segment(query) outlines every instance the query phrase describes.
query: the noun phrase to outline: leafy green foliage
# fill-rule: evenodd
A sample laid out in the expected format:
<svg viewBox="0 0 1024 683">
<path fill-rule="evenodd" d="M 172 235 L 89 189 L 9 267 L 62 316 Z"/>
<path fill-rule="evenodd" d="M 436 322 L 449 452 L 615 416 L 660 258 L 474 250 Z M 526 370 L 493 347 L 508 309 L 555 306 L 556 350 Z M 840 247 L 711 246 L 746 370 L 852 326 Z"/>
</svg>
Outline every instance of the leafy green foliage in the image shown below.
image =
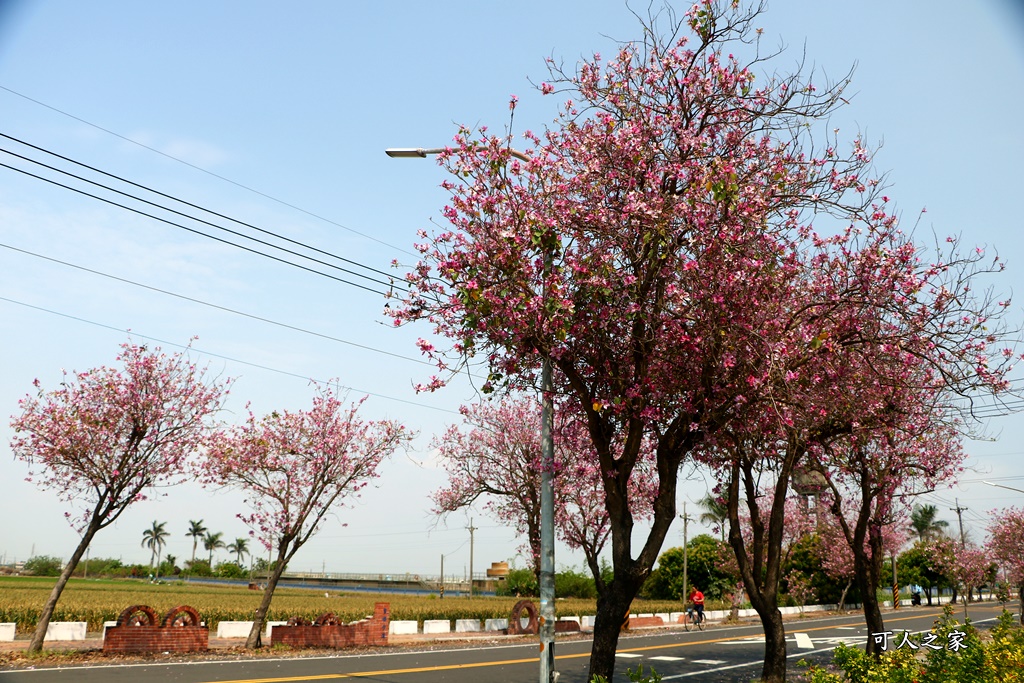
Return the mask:
<svg viewBox="0 0 1024 683">
<path fill-rule="evenodd" d="M 935 642 L 944 644 L 940 649 L 901 647 L 891 647 L 877 659 L 871 657 L 861 648 L 841 645 L 835 650 L 832 670 L 812 666 L 807 679 L 810 683 L 960 683 L 968 681 L 972 683 L 1024 683 L 1024 630 L 1015 624 L 1013 616 L 1004 610 L 992 632 L 992 642 L 982 643 L 977 630 L 968 621 L 961 626 L 953 617 L 953 608 L 947 605 L 932 631 L 937 635 Z M 962 647 L 956 650 L 947 648 L 950 634 L 956 631 L 963 632 Z M 919 638 L 914 640 L 915 644 L 921 643 Z"/>
<path fill-rule="evenodd" d="M 35 556 L 26 561 L 24 565 L 25 572 L 35 576 L 59 576 L 62 570 L 64 564 L 61 558 L 43 555 L 45 556 Z"/>
<path fill-rule="evenodd" d="M 719 599 L 736 585 L 736 577 L 724 570 L 721 558 L 723 553 L 732 553 L 731 549 L 717 539 L 707 534 L 700 534 L 687 542 L 687 579 L 690 587 L 698 586 L 708 599 Z M 683 601 L 686 597 L 683 585 L 683 550 L 680 546 L 666 550 L 659 558 L 658 565 L 642 589 L 642 598 Z"/>
<path fill-rule="evenodd" d="M 555 597 L 569 597 L 591 599 L 596 598 L 597 594 L 595 581 L 589 572 L 586 573 L 569 568 L 556 573 L 555 578 Z"/>
<path fill-rule="evenodd" d="M 643 664 L 639 664 L 636 670 L 627 669 L 627 678 L 632 683 L 659 683 L 662 679 L 661 675 L 656 672 L 653 668 L 650 668 L 648 674 L 644 674 Z M 596 675 L 591 679 L 590 683 L 609 683 L 604 676 Z"/>
<path fill-rule="evenodd" d="M 215 571 L 215 576 L 222 578 L 232 578 L 239 579 L 248 577 L 249 571 L 235 562 L 222 562 L 217 565 Z"/>
<path fill-rule="evenodd" d="M 537 580 L 535 575 L 531 569 L 521 568 L 523 569 L 510 569 L 509 573 L 504 583 L 497 588 L 496 593 L 498 596 L 521 597 L 535 597 L 539 595 Z"/>
</svg>

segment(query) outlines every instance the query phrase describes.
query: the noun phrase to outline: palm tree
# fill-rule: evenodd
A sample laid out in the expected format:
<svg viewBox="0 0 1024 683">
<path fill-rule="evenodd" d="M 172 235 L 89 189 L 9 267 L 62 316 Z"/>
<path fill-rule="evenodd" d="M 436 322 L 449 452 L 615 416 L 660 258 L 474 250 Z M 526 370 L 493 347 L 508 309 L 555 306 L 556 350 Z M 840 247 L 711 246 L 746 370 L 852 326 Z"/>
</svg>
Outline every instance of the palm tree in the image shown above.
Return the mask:
<svg viewBox="0 0 1024 683">
<path fill-rule="evenodd" d="M 942 534 L 949 525 L 949 523 L 943 520 L 937 520 L 938 508 L 933 505 L 928 504 L 926 505 L 915 505 L 911 514 L 911 524 L 920 541 L 924 541 Z"/>
<path fill-rule="evenodd" d="M 236 555 L 237 564 L 241 567 L 242 565 L 242 556 L 250 554 L 247 548 L 248 543 L 248 539 L 243 537 L 241 538 L 236 538 L 234 542 L 226 546 L 226 550 Z"/>
<path fill-rule="evenodd" d="M 142 546 L 151 549 L 151 566 L 159 568 L 159 558 L 163 547 L 166 543 L 166 539 L 170 534 L 165 528 L 167 522 L 158 522 L 154 520 L 152 527 L 144 531 L 143 536 Z"/>
<path fill-rule="evenodd" d="M 194 564 L 197 547 L 198 542 L 203 539 L 204 535 L 207 531 L 207 529 L 203 524 L 203 519 L 197 520 L 199 521 L 190 520 L 190 529 L 185 535 L 193 539 L 193 549 L 191 561 L 191 564 Z"/>
<path fill-rule="evenodd" d="M 220 532 L 215 533 L 207 532 L 203 539 L 204 548 L 209 551 L 209 564 L 212 570 L 212 560 L 214 550 L 224 548 L 226 547 L 222 539 L 223 534 Z"/>
<path fill-rule="evenodd" d="M 728 500 L 727 495 L 720 498 L 708 493 L 697 504 L 705 510 L 700 516 L 699 521 L 703 524 L 710 526 L 718 526 L 720 530 L 722 543 L 725 541 L 725 524 L 728 519 Z"/>
</svg>

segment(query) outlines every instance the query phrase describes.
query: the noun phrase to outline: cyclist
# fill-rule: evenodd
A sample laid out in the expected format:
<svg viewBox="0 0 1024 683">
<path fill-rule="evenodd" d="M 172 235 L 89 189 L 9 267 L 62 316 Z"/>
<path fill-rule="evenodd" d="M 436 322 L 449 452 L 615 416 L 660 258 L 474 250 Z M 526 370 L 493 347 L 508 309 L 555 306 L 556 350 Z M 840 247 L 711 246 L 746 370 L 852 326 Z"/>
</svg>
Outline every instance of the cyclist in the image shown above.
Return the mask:
<svg viewBox="0 0 1024 683">
<path fill-rule="evenodd" d="M 689 594 L 688 601 L 696 611 L 698 622 L 703 622 L 704 618 L 704 605 L 705 601 L 704 594 L 700 591 L 698 587 L 694 586 Z"/>
</svg>

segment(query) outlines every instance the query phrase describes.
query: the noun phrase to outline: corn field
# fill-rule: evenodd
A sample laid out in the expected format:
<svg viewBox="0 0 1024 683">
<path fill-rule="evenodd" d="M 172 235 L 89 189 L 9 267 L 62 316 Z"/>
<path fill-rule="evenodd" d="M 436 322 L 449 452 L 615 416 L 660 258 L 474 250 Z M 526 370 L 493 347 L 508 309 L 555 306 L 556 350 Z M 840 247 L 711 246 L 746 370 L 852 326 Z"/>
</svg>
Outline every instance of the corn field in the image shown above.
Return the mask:
<svg viewBox="0 0 1024 683">
<path fill-rule="evenodd" d="M 252 619 L 261 599 L 262 591 L 249 590 L 244 586 L 233 586 L 183 583 L 153 584 L 140 580 L 71 580 L 63 591 L 51 621 L 87 621 L 89 632 L 102 632 L 104 621 L 114 621 L 125 607 L 140 604 L 148 605 L 161 615 L 180 604 L 195 607 L 212 632 L 220 621 L 246 621 Z M 333 612 L 345 623 L 371 615 L 375 602 L 390 602 L 392 620 L 415 620 L 419 622 L 430 619 L 476 619 L 507 618 L 517 598 L 495 597 L 450 597 L 442 600 L 434 596 L 329 592 L 330 598 L 315 590 L 280 588 L 275 592 L 267 620 L 283 621 L 293 616 L 302 616 L 311 620 L 326 612 Z M 15 622 L 20 634 L 34 631 L 38 615 L 54 584 L 54 579 L 23 577 L 0 577 L 0 622 Z M 559 599 L 556 603 L 556 615 L 561 616 L 594 615 L 595 600 Z M 639 600 L 633 603 L 632 613 L 681 611 L 681 603 L 675 602 Z"/>
</svg>

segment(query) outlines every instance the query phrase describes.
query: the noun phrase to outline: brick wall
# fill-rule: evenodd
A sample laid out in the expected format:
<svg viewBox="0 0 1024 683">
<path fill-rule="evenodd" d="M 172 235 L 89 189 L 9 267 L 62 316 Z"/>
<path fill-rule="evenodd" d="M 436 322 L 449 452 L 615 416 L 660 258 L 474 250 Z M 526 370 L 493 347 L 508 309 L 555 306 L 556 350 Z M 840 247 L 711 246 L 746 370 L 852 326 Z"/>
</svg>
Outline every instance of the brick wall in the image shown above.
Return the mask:
<svg viewBox="0 0 1024 683">
<path fill-rule="evenodd" d="M 345 625 L 299 626 L 273 626 L 271 630 L 271 645 L 283 644 L 298 648 L 313 647 L 340 648 L 372 645 L 376 646 L 387 645 L 389 628 L 390 614 L 389 603 L 376 603 L 373 616 L 371 618 Z"/>
<path fill-rule="evenodd" d="M 174 652 L 194 652 L 208 649 L 209 632 L 207 627 L 184 627 L 138 626 L 121 625 L 108 628 L 104 637 L 103 652 L 124 653 Z"/>
<path fill-rule="evenodd" d="M 134 606 L 122 612 L 116 625 L 106 629 L 104 636 L 103 651 L 115 653 L 184 652 L 202 651 L 208 649 L 209 639 L 208 628 L 200 625 L 199 615 L 192 607 L 180 606 L 170 610 L 161 622 L 157 623 L 152 610 L 145 606 Z M 148 614 L 141 621 L 149 623 L 133 623 L 133 615 Z"/>
</svg>

